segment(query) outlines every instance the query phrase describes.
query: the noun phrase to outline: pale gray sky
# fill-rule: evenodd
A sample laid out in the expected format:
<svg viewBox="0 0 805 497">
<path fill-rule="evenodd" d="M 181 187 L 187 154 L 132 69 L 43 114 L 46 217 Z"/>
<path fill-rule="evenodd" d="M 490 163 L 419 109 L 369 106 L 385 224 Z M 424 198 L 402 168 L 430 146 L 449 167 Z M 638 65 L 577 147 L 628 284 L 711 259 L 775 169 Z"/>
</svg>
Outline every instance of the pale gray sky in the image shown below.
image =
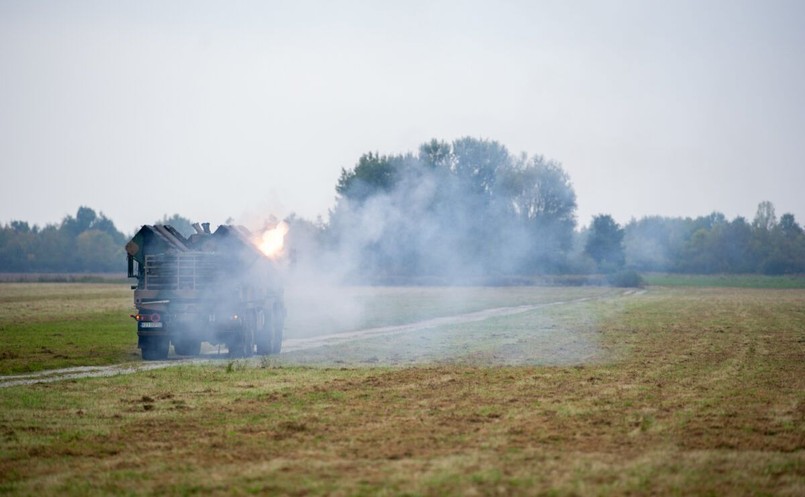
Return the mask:
<svg viewBox="0 0 805 497">
<path fill-rule="evenodd" d="M 498 140 L 514 153 L 541 154 L 561 162 L 573 181 L 578 197 L 579 224 L 586 225 L 595 213 L 610 213 L 620 222 L 645 215 L 696 216 L 716 211 L 751 218 L 760 200 L 772 200 L 779 215 L 788 211 L 805 223 L 805 2 L 799 1 L 410 1 L 187 1 L 0 1 L 0 223 L 20 219 L 39 224 L 56 223 L 83 204 L 105 213 L 124 233 L 173 213 L 218 224 L 230 216 L 240 220 L 293 211 L 308 218 L 326 214 L 335 197 L 334 186 L 342 167 L 351 168 L 363 152 L 413 152 L 422 141 L 470 136 Z"/>
</svg>

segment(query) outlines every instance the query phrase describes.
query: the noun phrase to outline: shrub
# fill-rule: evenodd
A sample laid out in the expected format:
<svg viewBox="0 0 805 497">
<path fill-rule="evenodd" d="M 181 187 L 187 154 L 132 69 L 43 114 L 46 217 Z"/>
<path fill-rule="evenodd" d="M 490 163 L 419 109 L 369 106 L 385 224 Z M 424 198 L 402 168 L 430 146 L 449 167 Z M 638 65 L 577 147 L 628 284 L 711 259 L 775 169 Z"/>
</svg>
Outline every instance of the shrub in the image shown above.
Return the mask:
<svg viewBox="0 0 805 497">
<path fill-rule="evenodd" d="M 610 285 L 617 287 L 632 288 L 644 287 L 645 282 L 640 274 L 633 270 L 623 270 L 611 274 L 606 277 Z"/>
</svg>

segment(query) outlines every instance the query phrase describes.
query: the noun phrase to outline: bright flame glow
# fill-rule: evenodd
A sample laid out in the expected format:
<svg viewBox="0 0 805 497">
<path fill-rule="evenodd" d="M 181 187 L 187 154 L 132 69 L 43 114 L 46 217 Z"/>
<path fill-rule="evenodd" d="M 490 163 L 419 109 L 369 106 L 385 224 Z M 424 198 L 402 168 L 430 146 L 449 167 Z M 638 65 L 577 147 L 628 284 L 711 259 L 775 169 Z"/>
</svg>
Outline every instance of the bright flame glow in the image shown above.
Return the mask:
<svg viewBox="0 0 805 497">
<path fill-rule="evenodd" d="M 267 257 L 276 257 L 281 254 L 284 246 L 284 239 L 289 230 L 289 225 L 283 221 L 279 223 L 275 227 L 264 232 L 261 237 L 260 249 Z"/>
</svg>

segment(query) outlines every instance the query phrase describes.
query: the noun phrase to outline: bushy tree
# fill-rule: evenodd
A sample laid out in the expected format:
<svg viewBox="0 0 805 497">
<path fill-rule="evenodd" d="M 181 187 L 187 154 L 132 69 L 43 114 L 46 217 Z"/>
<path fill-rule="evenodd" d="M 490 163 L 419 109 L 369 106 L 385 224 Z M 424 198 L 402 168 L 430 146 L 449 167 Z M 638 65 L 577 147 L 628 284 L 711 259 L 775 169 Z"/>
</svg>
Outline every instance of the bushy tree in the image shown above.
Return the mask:
<svg viewBox="0 0 805 497">
<path fill-rule="evenodd" d="M 758 206 L 752 225 L 755 230 L 762 231 L 771 231 L 776 224 L 776 218 L 775 209 L 772 203 L 768 201 L 763 201 Z"/>
<path fill-rule="evenodd" d="M 367 273 L 395 275 L 476 275 L 547 270 L 550 263 L 557 268 L 570 247 L 575 226 L 576 197 L 568 176 L 559 164 L 539 157 L 512 157 L 504 146 L 495 141 L 464 137 L 449 143 L 433 140 L 420 145 L 418 154 L 384 155 L 373 153 L 363 155 L 353 169 L 343 169 L 336 187 L 338 197 L 327 228 L 328 240 L 359 254 L 360 265 Z"/>
<path fill-rule="evenodd" d="M 650 216 L 635 220 L 631 220 L 624 228 L 624 250 L 627 266 L 640 271 L 670 271 L 674 268 L 686 238 L 688 229 L 688 224 L 685 219 L 654 216 Z"/>
<path fill-rule="evenodd" d="M 793 214 L 787 213 L 780 217 L 779 223 L 771 228 L 770 232 L 762 234 L 768 237 L 769 243 L 768 249 L 764 251 L 764 257 L 761 263 L 761 271 L 767 274 L 788 274 L 805 273 L 805 236 L 802 229 L 797 223 Z"/>
<path fill-rule="evenodd" d="M 77 270 L 88 272 L 109 272 L 120 271 L 125 258 L 122 245 L 116 242 L 114 238 L 109 234 L 99 230 L 92 229 L 83 232 L 76 239 L 76 255 Z"/>
<path fill-rule="evenodd" d="M 355 167 L 348 171 L 342 168 L 341 175 L 336 186 L 336 190 L 338 194 L 352 201 L 362 201 L 374 195 L 390 191 L 396 184 L 402 163 L 406 159 L 402 157 L 384 156 L 372 152 L 362 155 Z"/>
<path fill-rule="evenodd" d="M 609 215 L 601 214 L 594 217 L 589 230 L 587 240 L 585 247 L 585 251 L 598 265 L 599 269 L 605 272 L 613 271 L 622 267 L 625 260 L 623 243 L 624 231 L 616 221 Z"/>
</svg>

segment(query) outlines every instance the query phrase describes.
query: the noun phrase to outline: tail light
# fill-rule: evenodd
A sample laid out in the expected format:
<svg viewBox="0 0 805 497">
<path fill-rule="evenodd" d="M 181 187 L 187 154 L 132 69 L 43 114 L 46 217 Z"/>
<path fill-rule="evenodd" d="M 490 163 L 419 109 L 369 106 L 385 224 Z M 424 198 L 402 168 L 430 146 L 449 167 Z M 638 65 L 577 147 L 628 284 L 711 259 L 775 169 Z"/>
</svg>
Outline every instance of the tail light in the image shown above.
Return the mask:
<svg viewBox="0 0 805 497">
<path fill-rule="evenodd" d="M 161 318 L 160 314 L 156 313 L 152 314 L 141 314 L 139 313 L 135 315 L 129 315 L 134 319 L 139 322 L 160 322 Z"/>
</svg>

